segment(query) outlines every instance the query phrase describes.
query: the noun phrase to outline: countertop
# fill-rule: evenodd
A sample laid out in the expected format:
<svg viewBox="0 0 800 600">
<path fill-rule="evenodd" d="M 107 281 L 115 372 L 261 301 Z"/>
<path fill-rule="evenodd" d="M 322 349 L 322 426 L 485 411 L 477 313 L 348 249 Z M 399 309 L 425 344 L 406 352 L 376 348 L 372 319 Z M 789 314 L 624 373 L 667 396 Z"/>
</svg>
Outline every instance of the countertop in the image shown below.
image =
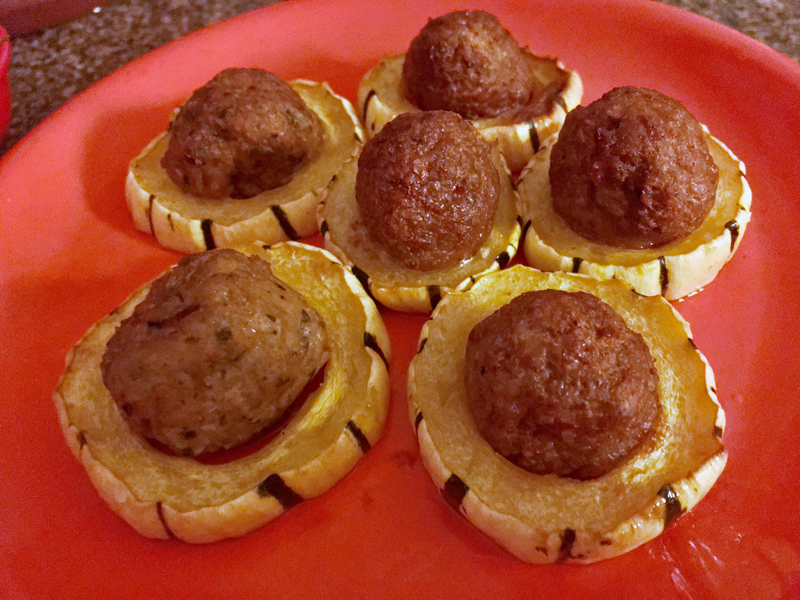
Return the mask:
<svg viewBox="0 0 800 600">
<path fill-rule="evenodd" d="M 0 154 L 4 153 L 41 121 L 70 98 L 101 78 L 142 54 L 199 28 L 238 14 L 280 1 L 276 0 L 169 0 L 112 0 L 69 21 L 31 32 L 12 35 L 11 44 L 12 52 L 9 76 L 12 98 L 12 115 L 8 131 L 0 147 Z M 800 62 L 800 0 L 660 0 L 667 4 L 691 11 L 735 29 L 773 48 L 795 60 Z"/>
</svg>

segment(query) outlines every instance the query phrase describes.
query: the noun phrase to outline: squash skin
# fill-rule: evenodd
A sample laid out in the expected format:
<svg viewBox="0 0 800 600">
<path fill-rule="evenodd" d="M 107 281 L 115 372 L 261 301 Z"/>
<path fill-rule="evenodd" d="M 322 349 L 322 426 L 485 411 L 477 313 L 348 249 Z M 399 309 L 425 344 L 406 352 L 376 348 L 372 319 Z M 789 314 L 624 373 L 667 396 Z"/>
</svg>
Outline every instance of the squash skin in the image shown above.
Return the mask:
<svg viewBox="0 0 800 600">
<path fill-rule="evenodd" d="M 519 198 L 519 212 L 526 228 L 522 249 L 530 266 L 548 272 L 561 271 L 586 274 L 598 279 L 621 279 L 644 295 L 661 295 L 671 301 L 691 295 L 711 283 L 738 248 L 751 217 L 752 194 L 746 178 L 745 165 L 721 142 L 703 127 L 711 154 L 720 171 L 715 204 L 703 223 L 690 235 L 659 247 L 641 250 L 623 249 L 592 242 L 573 232 L 553 209 L 548 172 L 550 151 L 558 136 L 548 138 L 522 172 L 517 187 Z"/>
<path fill-rule="evenodd" d="M 149 285 L 145 285 L 108 316 L 97 322 L 68 354 L 64 372 L 53 396 L 67 444 L 108 506 L 143 536 L 162 539 L 175 538 L 194 543 L 206 543 L 245 534 L 264 525 L 301 501 L 322 494 L 353 469 L 364 453 L 380 439 L 388 408 L 389 394 L 388 363 L 391 358 L 391 344 L 379 313 L 354 276 L 326 251 L 289 241 L 270 247 L 254 245 L 241 250 L 267 259 L 277 277 L 301 293 L 324 318 L 333 346 L 322 384 L 271 442 L 248 456 L 218 465 L 201 464 L 189 458 L 164 454 L 130 431 L 103 383 L 99 366 L 105 344 L 119 324 L 146 295 Z"/>
<path fill-rule="evenodd" d="M 409 409 L 426 469 L 446 500 L 468 520 L 521 560 L 533 563 L 571 562 L 588 563 L 620 555 L 656 537 L 681 515 L 696 505 L 714 484 L 726 464 L 727 452 L 721 438 L 725 423 L 724 412 L 717 402 L 713 371 L 692 341 L 690 327 L 663 298 L 641 296 L 619 281 L 598 281 L 582 275 L 540 272 L 528 267 L 516 266 L 502 272 L 483 275 L 468 292 L 449 294 L 439 305 L 421 332 L 419 349 L 408 372 Z M 482 438 L 466 405 L 466 392 L 462 377 L 467 336 L 475 324 L 521 293 L 544 288 L 591 292 L 613 307 L 634 331 L 641 333 L 650 348 L 659 372 L 660 412 L 650 438 L 615 469 L 594 480 L 584 481 L 527 473 L 496 453 Z"/>
<path fill-rule="evenodd" d="M 518 122 L 503 116 L 486 119 L 477 119 L 472 122 L 487 140 L 498 145 L 512 172 L 517 172 L 524 167 L 539 147 L 540 141 L 559 131 L 567 112 L 580 104 L 583 92 L 582 82 L 577 72 L 567 69 L 556 59 L 533 56 L 539 79 L 545 83 L 553 79 L 555 73 L 567 74 L 567 83 L 548 113 L 525 122 Z M 358 89 L 357 104 L 368 139 L 377 134 L 386 123 L 401 113 L 421 110 L 405 97 L 402 79 L 402 69 L 405 53 L 385 57 L 363 77 Z"/>
<path fill-rule="evenodd" d="M 302 239 L 317 232 L 316 208 L 344 163 L 359 152 L 364 140 L 363 130 L 350 102 L 334 93 L 327 84 L 303 80 L 288 82 L 322 121 L 326 135 L 320 154 L 299 169 L 288 183 L 246 199 L 201 199 L 185 192 L 172 182 L 159 163 L 168 143 L 169 131 L 160 133 L 130 163 L 125 186 L 126 200 L 136 228 L 155 237 L 161 246 L 185 253 L 191 253 L 216 248 L 232 248 L 254 242 L 273 244 L 282 241 Z"/>
<path fill-rule="evenodd" d="M 479 274 L 503 268 L 517 253 L 522 229 L 517 216 L 517 196 L 504 160 L 497 149 L 493 148 L 493 162 L 500 176 L 500 198 L 492 229 L 488 237 L 475 255 L 455 266 L 427 271 L 416 270 L 400 265 L 372 242 L 360 220 L 359 211 L 355 196 L 355 182 L 357 171 L 357 157 L 342 169 L 325 199 L 319 204 L 317 220 L 327 249 L 353 270 L 371 297 L 386 307 L 405 312 L 430 312 L 444 295 L 451 291 L 468 289 Z"/>
</svg>

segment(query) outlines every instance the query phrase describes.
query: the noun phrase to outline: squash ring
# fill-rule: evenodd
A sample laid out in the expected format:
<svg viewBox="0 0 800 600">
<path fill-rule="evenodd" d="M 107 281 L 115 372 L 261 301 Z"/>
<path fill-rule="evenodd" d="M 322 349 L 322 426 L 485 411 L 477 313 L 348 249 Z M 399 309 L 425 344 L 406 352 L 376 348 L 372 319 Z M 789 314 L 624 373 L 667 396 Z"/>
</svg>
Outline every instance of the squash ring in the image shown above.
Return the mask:
<svg viewBox="0 0 800 600">
<path fill-rule="evenodd" d="M 699 228 L 688 236 L 657 248 L 640 250 L 627 250 L 591 242 L 571 230 L 552 207 L 549 178 L 550 152 L 558 136 L 549 137 L 523 171 L 517 186 L 520 204 L 519 212 L 526 226 L 523 247 L 528 264 L 543 271 L 561 271 L 587 274 L 597 279 L 621 279 L 644 295 L 662 295 L 669 300 L 682 298 L 698 291 L 712 281 L 738 248 L 751 216 L 752 193 L 745 177 L 745 166 L 730 150 L 703 127 L 712 157 L 719 168 L 720 175 L 714 207 Z"/>
<path fill-rule="evenodd" d="M 472 257 L 452 267 L 427 271 L 414 270 L 399 264 L 372 242 L 361 220 L 355 196 L 355 186 L 358 160 L 354 159 L 343 168 L 326 197 L 320 204 L 318 210 L 319 229 L 323 236 L 325 247 L 351 268 L 371 296 L 378 302 L 392 309 L 411 312 L 430 312 L 444 295 L 450 291 L 468 289 L 477 275 L 504 267 L 516 255 L 522 230 L 517 217 L 517 198 L 505 161 L 497 149 L 492 149 L 492 160 L 500 176 L 500 197 L 492 230 L 477 253 Z"/>
<path fill-rule="evenodd" d="M 538 149 L 540 141 L 559 131 L 563 124 L 566 113 L 580 104 L 583 92 L 582 81 L 576 72 L 565 68 L 561 62 L 552 58 L 531 55 L 530 60 L 537 79 L 544 87 L 566 73 L 567 82 L 546 114 L 525 122 L 515 122 L 507 117 L 499 116 L 494 118 L 473 120 L 474 124 L 487 140 L 497 144 L 504 156 L 511 171 L 516 172 L 523 168 Z M 357 101 L 368 139 L 375 136 L 386 123 L 402 113 L 421 110 L 404 95 L 402 80 L 402 70 L 405 57 L 404 53 L 384 58 L 364 76 L 358 88 Z"/>
<path fill-rule="evenodd" d="M 256 245 L 241 249 L 246 253 L 259 255 L 269 262 L 274 274 L 302 294 L 324 320 L 332 348 L 322 385 L 312 394 L 275 439 L 253 454 L 220 465 L 206 465 L 189 458 L 163 454 L 130 430 L 102 382 L 100 364 L 105 344 L 122 321 L 146 295 L 150 284 L 143 286 L 108 316 L 96 323 L 68 355 L 65 371 L 53 395 L 68 446 L 86 470 L 94 486 L 110 508 L 146 537 L 204 543 L 246 534 L 271 520 L 303 500 L 318 496 L 344 477 L 379 439 L 388 411 L 390 342 L 379 313 L 354 276 L 326 251 L 289 241 L 268 248 Z"/>
<path fill-rule="evenodd" d="M 728 454 L 721 440 L 726 417 L 718 403 L 712 369 L 693 342 L 689 326 L 664 298 L 641 296 L 619 281 L 598 281 L 581 275 L 539 272 L 529 267 L 517 266 L 482 277 L 468 292 L 449 295 L 440 303 L 422 330 L 419 347 L 408 373 L 409 408 L 426 468 L 445 499 L 476 526 L 521 560 L 533 563 L 571 562 L 588 563 L 622 554 L 651 539 L 697 503 L 711 487 L 725 466 Z M 650 348 L 659 374 L 660 413 L 650 437 L 620 465 L 600 478 L 584 481 L 530 474 L 496 453 L 480 434 L 466 404 L 466 392 L 463 374 L 467 338 L 474 325 L 523 292 L 547 288 L 593 293 L 615 309 L 633 330 L 641 334 Z"/>
<path fill-rule="evenodd" d="M 186 253 L 216 248 L 231 248 L 258 241 L 270 244 L 288 240 L 298 240 L 317 232 L 316 208 L 343 164 L 359 152 L 364 140 L 363 130 L 350 102 L 334 93 L 327 84 L 301 80 L 288 82 L 321 120 L 327 134 L 320 154 L 299 169 L 290 181 L 281 187 L 265 191 L 249 199 L 203 199 L 184 192 L 169 177 L 159 163 L 167 147 L 169 132 L 165 131 L 154 138 L 130 164 L 125 187 L 127 204 L 137 229 L 154 236 L 161 246 Z"/>
</svg>

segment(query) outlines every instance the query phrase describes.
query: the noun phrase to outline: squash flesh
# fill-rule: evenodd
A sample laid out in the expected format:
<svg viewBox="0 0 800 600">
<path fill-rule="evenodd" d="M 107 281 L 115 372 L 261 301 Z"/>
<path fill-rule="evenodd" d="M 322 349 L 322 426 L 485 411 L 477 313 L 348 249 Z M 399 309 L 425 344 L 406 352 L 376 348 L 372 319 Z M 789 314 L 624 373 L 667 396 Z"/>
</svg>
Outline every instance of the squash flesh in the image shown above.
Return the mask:
<svg viewBox="0 0 800 600">
<path fill-rule="evenodd" d="M 471 511 L 478 522 L 506 523 L 506 540 L 497 540 L 507 547 L 526 546 L 530 541 L 546 546 L 545 540 L 553 536 L 557 541 L 566 529 L 576 532 L 588 549 L 600 552 L 614 533 L 638 518 L 645 518 L 635 531 L 646 532 L 648 522 L 657 535 L 665 525 L 656 508 L 659 490 L 666 484 L 678 484 L 698 471 L 703 471 L 703 495 L 724 466 L 725 450 L 718 435 L 724 422 L 724 414 L 717 403 L 711 369 L 691 341 L 690 327 L 664 299 L 643 297 L 619 282 L 601 282 L 579 275 L 541 273 L 527 267 L 514 267 L 503 272 L 484 276 L 467 292 L 450 295 L 441 302 L 421 334 L 425 344 L 412 363 L 408 384 L 411 419 L 418 424 L 418 433 L 426 463 L 440 487 L 449 474 L 456 474 L 470 489 L 461 507 L 469 519 Z M 466 404 L 466 391 L 463 380 L 464 358 L 467 337 L 473 326 L 522 292 L 547 288 L 594 293 L 618 311 L 633 330 L 641 333 L 650 348 L 659 374 L 660 413 L 650 437 L 620 466 L 598 479 L 583 481 L 527 473 L 496 453 L 481 436 Z M 553 556 L 535 554 L 522 557 L 533 562 L 548 562 Z M 692 506 L 702 495 L 684 498 L 687 506 Z M 711 463 L 710 475 L 702 470 Z"/>
<path fill-rule="evenodd" d="M 712 157 L 719 168 L 719 182 L 714 206 L 701 225 L 688 236 L 657 248 L 637 250 L 623 249 L 592 242 L 572 231 L 553 208 L 549 179 L 549 156 L 556 137 L 550 137 L 522 172 L 518 187 L 521 217 L 530 224 L 523 242 L 523 250 L 529 265 L 544 271 L 561 271 L 585 273 L 599 279 L 621 278 L 645 296 L 660 294 L 671 300 L 689 295 L 711 282 L 738 247 L 750 220 L 751 192 L 745 176 L 745 167 L 724 144 L 706 132 L 706 137 Z M 665 286 L 663 270 L 667 271 L 667 281 Z"/>
<path fill-rule="evenodd" d="M 322 493 L 352 468 L 362 454 L 351 433 L 351 421 L 372 445 L 378 440 L 386 417 L 389 390 L 387 364 L 391 352 L 387 333 L 373 303 L 366 297 L 355 278 L 326 252 L 297 243 L 284 243 L 267 249 L 255 245 L 242 250 L 264 256 L 277 276 L 300 293 L 324 319 L 332 347 L 323 382 L 275 438 L 260 450 L 228 463 L 209 465 L 187 458 L 164 454 L 130 431 L 101 379 L 100 362 L 105 345 L 117 326 L 147 294 L 147 285 L 138 290 L 117 310 L 91 328 L 71 352 L 54 398 L 69 446 L 85 466 L 104 499 L 120 514 L 131 513 L 134 527 L 152 532 L 153 511 L 198 523 L 201 530 L 187 528 L 188 541 L 209 541 L 216 538 L 212 531 L 250 531 L 277 509 L 268 499 L 259 498 L 258 488 L 270 474 L 278 474 L 304 498 Z M 372 335 L 379 353 L 365 345 L 366 334 Z"/>
</svg>

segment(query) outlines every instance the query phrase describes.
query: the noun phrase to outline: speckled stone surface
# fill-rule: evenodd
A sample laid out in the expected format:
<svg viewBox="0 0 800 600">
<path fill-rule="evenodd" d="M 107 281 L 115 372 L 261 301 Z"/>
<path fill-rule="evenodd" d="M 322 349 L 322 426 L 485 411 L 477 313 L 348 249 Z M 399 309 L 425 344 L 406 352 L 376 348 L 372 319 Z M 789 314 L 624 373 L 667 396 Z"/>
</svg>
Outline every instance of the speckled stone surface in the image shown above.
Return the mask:
<svg viewBox="0 0 800 600">
<path fill-rule="evenodd" d="M 9 76 L 13 102 L 11 124 L 0 148 L 0 154 L 4 153 L 36 125 L 70 98 L 101 78 L 142 54 L 190 32 L 223 19 L 276 2 L 281 0 L 114 0 L 72 21 L 12 39 L 12 55 Z M 795 60 L 800 61 L 800 0 L 660 0 L 665 3 L 694 12 L 742 32 L 772 47 Z"/>
</svg>

